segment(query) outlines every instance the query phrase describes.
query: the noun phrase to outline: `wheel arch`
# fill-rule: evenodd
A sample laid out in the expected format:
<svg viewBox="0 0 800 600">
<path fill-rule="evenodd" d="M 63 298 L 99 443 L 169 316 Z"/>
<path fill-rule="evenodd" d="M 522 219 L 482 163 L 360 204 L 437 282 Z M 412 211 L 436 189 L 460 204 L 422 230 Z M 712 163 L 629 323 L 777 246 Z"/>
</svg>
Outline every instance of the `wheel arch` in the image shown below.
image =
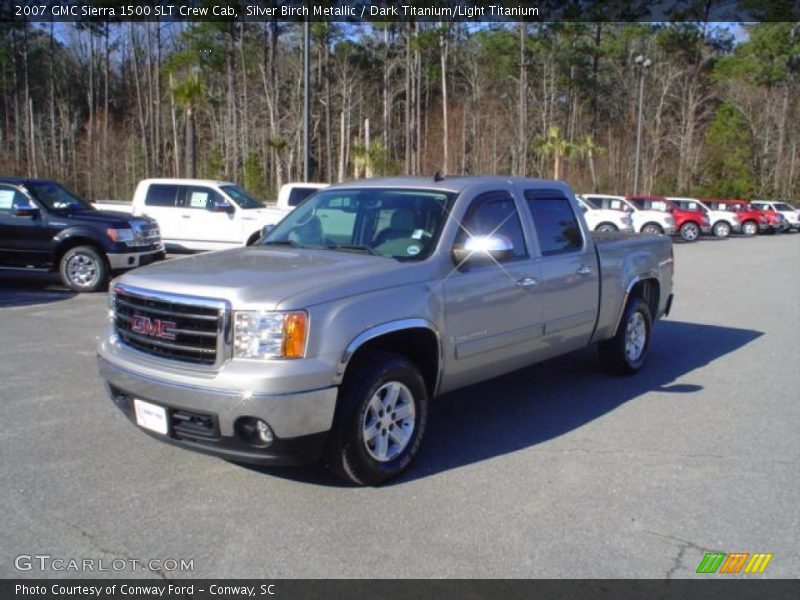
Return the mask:
<svg viewBox="0 0 800 600">
<path fill-rule="evenodd" d="M 351 367 L 357 362 L 359 357 L 377 350 L 396 353 L 409 359 L 419 368 L 425 381 L 430 397 L 434 397 L 439 387 L 442 360 L 441 351 L 442 346 L 438 330 L 426 319 L 406 319 L 384 323 L 364 331 L 352 339 L 340 358 L 334 383 L 340 385 Z"/>
<path fill-rule="evenodd" d="M 95 248 L 108 265 L 108 260 L 106 254 L 106 250 L 103 244 L 93 237 L 84 233 L 75 233 L 75 234 L 64 236 L 57 240 L 57 245 L 54 252 L 53 259 L 54 268 L 58 269 L 63 256 L 71 249 L 80 246 L 89 246 Z"/>
<path fill-rule="evenodd" d="M 614 334 L 618 331 L 627 305 L 631 298 L 641 298 L 647 305 L 650 310 L 653 323 L 657 319 L 661 293 L 660 288 L 660 283 L 657 278 L 649 275 L 644 275 L 633 279 L 629 284 L 624 296 L 617 320 L 616 324 L 613 330 Z"/>
</svg>

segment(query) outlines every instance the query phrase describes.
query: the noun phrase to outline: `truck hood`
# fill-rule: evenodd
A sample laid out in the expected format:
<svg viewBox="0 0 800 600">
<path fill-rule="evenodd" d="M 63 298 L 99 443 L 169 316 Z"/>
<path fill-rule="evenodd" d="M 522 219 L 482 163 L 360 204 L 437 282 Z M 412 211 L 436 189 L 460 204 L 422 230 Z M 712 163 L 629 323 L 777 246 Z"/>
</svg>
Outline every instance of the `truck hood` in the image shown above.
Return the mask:
<svg viewBox="0 0 800 600">
<path fill-rule="evenodd" d="M 170 260 L 134 270 L 120 277 L 119 283 L 144 289 L 184 295 L 226 299 L 237 309 L 298 309 L 333 300 L 389 287 L 406 285 L 428 279 L 429 268 L 420 263 L 402 262 L 383 257 L 340 251 L 251 246 L 243 248 L 201 254 Z"/>
<path fill-rule="evenodd" d="M 133 217 L 128 213 L 104 210 L 65 210 L 61 211 L 54 211 L 51 216 L 51 220 L 56 221 L 63 219 L 69 219 L 71 224 L 100 225 L 106 227 L 128 227 Z"/>
</svg>

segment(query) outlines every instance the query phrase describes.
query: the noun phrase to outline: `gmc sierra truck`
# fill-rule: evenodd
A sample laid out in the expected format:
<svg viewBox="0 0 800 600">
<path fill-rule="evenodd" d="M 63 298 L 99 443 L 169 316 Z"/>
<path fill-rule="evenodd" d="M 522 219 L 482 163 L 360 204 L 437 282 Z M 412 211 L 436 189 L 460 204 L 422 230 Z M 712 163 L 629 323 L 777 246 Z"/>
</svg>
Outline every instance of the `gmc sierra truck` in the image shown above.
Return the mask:
<svg viewBox="0 0 800 600">
<path fill-rule="evenodd" d="M 242 463 L 287 464 L 324 459 L 338 475 L 358 485 L 375 485 L 404 471 L 417 453 L 427 426 L 430 400 L 442 394 L 596 343 L 602 364 L 614 373 L 638 372 L 647 358 L 654 321 L 668 313 L 672 302 L 673 257 L 668 236 L 589 232 L 572 191 L 562 182 L 519 178 L 437 177 L 362 180 L 334 185 L 310 196 L 254 246 L 173 260 L 134 271 L 113 281 L 109 295 L 109 325 L 98 346 L 98 364 L 112 401 L 142 430 L 163 441 Z"/>
<path fill-rule="evenodd" d="M 75 292 L 93 292 L 104 288 L 113 273 L 151 263 L 165 257 L 157 223 L 148 217 L 135 217 L 125 213 L 99 210 L 54 181 L 23 178 L 1 177 L 0 182 L 0 270 L 58 271 L 64 284 Z"/>
</svg>

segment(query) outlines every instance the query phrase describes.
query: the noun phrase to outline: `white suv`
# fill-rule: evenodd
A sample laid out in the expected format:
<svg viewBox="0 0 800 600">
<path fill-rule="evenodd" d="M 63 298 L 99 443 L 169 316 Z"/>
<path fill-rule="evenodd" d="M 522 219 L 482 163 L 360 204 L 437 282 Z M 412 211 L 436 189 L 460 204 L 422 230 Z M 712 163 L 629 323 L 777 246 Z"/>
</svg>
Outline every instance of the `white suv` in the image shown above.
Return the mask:
<svg viewBox="0 0 800 600">
<path fill-rule="evenodd" d="M 800 211 L 793 206 L 781 201 L 753 200 L 749 203 L 752 207 L 761 210 L 772 210 L 784 216 L 787 226 L 786 231 L 793 229 L 800 231 Z"/>
<path fill-rule="evenodd" d="M 590 230 L 595 231 L 623 231 L 632 232 L 634 231 L 632 218 L 629 212 L 621 210 L 606 209 L 595 206 L 592 202 L 585 199 L 581 194 L 575 195 L 579 205 L 583 210 L 585 219 Z"/>
<path fill-rule="evenodd" d="M 721 210 L 715 210 L 711 208 L 706 204 L 698 199 L 686 197 L 666 197 L 680 208 L 687 210 L 699 210 L 707 216 L 711 225 L 711 230 L 714 236 L 718 238 L 727 238 L 732 232 L 741 233 L 741 222 L 738 216 L 733 212 Z"/>
<path fill-rule="evenodd" d="M 631 215 L 635 232 L 672 235 L 676 231 L 674 218 L 668 212 L 656 210 L 644 210 L 637 207 L 623 196 L 600 194 L 582 194 L 583 199 L 600 208 L 625 211 Z"/>
</svg>

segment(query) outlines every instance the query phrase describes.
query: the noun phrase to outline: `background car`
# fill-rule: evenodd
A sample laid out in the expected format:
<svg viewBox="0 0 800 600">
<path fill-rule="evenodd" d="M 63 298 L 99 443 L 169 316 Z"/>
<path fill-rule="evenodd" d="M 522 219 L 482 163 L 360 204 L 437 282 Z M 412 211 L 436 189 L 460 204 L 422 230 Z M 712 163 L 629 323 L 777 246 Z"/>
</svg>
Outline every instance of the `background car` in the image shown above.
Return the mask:
<svg viewBox="0 0 800 600">
<path fill-rule="evenodd" d="M 584 199 L 582 195 L 576 193 L 576 198 L 580 207 L 582 208 L 587 224 L 592 231 L 624 231 L 633 232 L 634 230 L 632 217 L 630 212 L 618 209 L 607 209 L 596 206 L 589 200 Z"/>
<path fill-rule="evenodd" d="M 699 210 L 708 216 L 711 226 L 711 233 L 718 238 L 726 238 L 733 232 L 739 233 L 741 230 L 741 224 L 738 215 L 734 212 L 722 210 L 715 210 L 708 206 L 698 199 L 685 197 L 668 197 L 666 198 L 684 210 Z"/>
<path fill-rule="evenodd" d="M 711 229 L 709 217 L 699 210 L 684 210 L 662 196 L 628 195 L 627 199 L 640 209 L 663 211 L 671 214 L 674 219 L 677 233 L 685 242 L 694 241 L 700 237 L 701 233 L 710 233 Z"/>
<path fill-rule="evenodd" d="M 759 211 L 752 209 L 746 201 L 742 200 L 723 200 L 711 198 L 702 198 L 703 202 L 713 210 L 725 211 L 734 213 L 738 216 L 741 226 L 741 232 L 747 236 L 752 236 L 757 234 L 761 231 L 766 231 L 769 226 L 767 217 Z"/>
<path fill-rule="evenodd" d="M 632 218 L 634 231 L 644 233 L 673 235 L 676 231 L 674 218 L 669 214 L 663 211 L 641 209 L 622 196 L 605 194 L 582 194 L 583 199 L 602 209 L 620 210 L 629 213 Z"/>
<path fill-rule="evenodd" d="M 793 206 L 781 201 L 758 200 L 754 200 L 749 203 L 751 207 L 761 210 L 768 210 L 776 212 L 784 216 L 785 220 L 785 225 L 784 230 L 789 231 L 793 229 L 800 231 L 800 211 Z"/>
</svg>

